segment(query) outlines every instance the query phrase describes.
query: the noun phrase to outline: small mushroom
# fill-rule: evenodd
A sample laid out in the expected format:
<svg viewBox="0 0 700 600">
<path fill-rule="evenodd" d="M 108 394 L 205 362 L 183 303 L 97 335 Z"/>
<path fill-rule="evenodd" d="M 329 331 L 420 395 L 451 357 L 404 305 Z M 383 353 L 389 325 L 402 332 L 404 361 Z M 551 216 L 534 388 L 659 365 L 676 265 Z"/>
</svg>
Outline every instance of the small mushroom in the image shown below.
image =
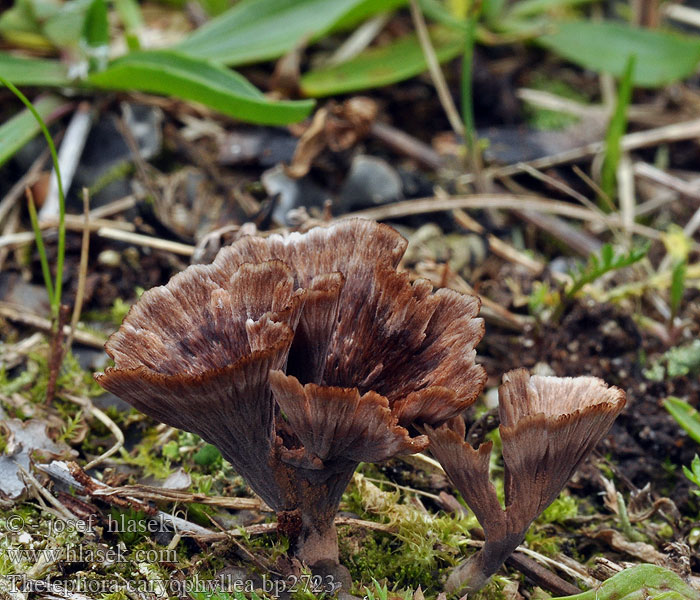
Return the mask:
<svg viewBox="0 0 700 600">
<path fill-rule="evenodd" d="M 608 387 L 602 380 L 592 377 L 567 378 L 532 376 L 523 368 L 505 374 L 499 392 L 500 431 L 505 472 L 505 510 L 501 507 L 495 489 L 489 479 L 489 464 L 492 442 L 483 443 L 476 450 L 465 441 L 465 427 L 462 418 L 456 418 L 438 428 L 424 427 L 430 439 L 430 448 L 476 516 L 485 533 L 485 543 L 482 549 L 451 573 L 447 582 L 447 590 L 474 592 L 481 588 L 523 540 L 530 525 L 555 499 L 581 463 L 606 434 L 625 404 L 625 392 L 615 387 Z"/>
<path fill-rule="evenodd" d="M 339 565 L 334 520 L 342 494 L 360 460 L 373 462 L 424 449 L 429 441 L 422 435 L 410 437 L 408 425 L 441 425 L 473 403 L 487 379 L 483 368 L 475 364 L 475 346 L 483 335 L 483 321 L 477 317 L 480 301 L 443 288 L 435 292 L 426 280 L 410 282 L 407 274 L 396 270 L 407 243 L 395 230 L 368 220 L 352 219 L 301 234 L 244 237 L 220 251 L 211 266 L 192 265 L 165 285 L 146 292 L 105 346 L 116 365 L 96 377 L 100 385 L 161 422 L 195 433 L 216 446 L 278 516 L 278 529 L 290 538 L 292 554 L 319 570 Z"/>
</svg>

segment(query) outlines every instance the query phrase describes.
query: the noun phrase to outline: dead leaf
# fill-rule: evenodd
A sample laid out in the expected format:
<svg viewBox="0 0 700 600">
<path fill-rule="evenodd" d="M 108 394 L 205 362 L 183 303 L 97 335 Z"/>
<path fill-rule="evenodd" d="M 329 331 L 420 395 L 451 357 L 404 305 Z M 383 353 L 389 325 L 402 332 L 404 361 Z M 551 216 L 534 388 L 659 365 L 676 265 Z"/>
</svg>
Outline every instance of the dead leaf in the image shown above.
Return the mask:
<svg viewBox="0 0 700 600">
<path fill-rule="evenodd" d="M 26 485 L 20 474 L 20 468 L 29 471 L 32 461 L 45 463 L 57 458 L 74 458 L 78 453 L 63 442 L 54 442 L 48 435 L 46 423 L 35 418 L 24 422 L 16 419 L 5 419 L 0 422 L 6 442 L 5 452 L 0 457 L 0 495 L 11 500 L 16 500 L 23 496 L 26 490 Z"/>
<path fill-rule="evenodd" d="M 328 117 L 328 109 L 322 108 L 315 113 L 311 124 L 301 137 L 298 143 L 290 165 L 285 168 L 285 173 L 290 177 L 296 179 L 300 178 L 308 173 L 314 160 L 325 148 L 327 144 L 326 127 L 326 121 Z"/>
<path fill-rule="evenodd" d="M 620 532 L 610 529 L 606 529 L 598 532 L 593 536 L 596 539 L 602 540 L 615 550 L 642 560 L 645 562 L 660 565 L 665 565 L 667 561 L 667 556 L 659 552 L 651 545 L 644 542 L 630 542 Z"/>
</svg>

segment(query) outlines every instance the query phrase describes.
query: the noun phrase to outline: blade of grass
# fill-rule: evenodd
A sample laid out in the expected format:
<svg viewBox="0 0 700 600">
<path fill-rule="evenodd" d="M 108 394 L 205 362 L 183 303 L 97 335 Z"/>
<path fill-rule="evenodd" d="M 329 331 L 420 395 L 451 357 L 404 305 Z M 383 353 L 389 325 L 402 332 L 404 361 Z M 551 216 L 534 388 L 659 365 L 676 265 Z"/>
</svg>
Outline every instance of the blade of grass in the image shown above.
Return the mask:
<svg viewBox="0 0 700 600">
<path fill-rule="evenodd" d="M 139 36 L 144 24 L 140 6 L 136 0 L 115 0 L 115 7 L 125 30 L 125 36 L 128 48 L 132 51 L 140 50 L 141 46 Z"/>
<path fill-rule="evenodd" d="M 633 76 L 636 60 L 635 55 L 630 55 L 623 75 L 619 82 L 616 105 L 607 130 L 605 146 L 606 146 L 601 176 L 601 187 L 604 193 L 610 198 L 616 198 L 616 173 L 622 153 L 621 140 L 625 133 L 627 126 L 627 110 L 631 100 L 633 88 Z M 601 203 L 601 209 L 607 207 Z"/>
<path fill-rule="evenodd" d="M 53 307 L 54 290 L 47 256 L 44 245 L 33 195 L 30 188 L 28 186 L 25 191 L 27 200 L 30 219 L 32 226 L 39 255 L 43 278 L 51 306 Z"/>
<path fill-rule="evenodd" d="M 687 259 L 684 259 L 675 261 L 672 272 L 670 291 L 670 301 L 671 315 L 669 321 L 671 326 L 673 326 L 675 319 L 679 313 L 685 288 L 685 284 L 687 267 Z"/>
<path fill-rule="evenodd" d="M 447 118 L 456 134 L 462 136 L 464 135 L 463 124 L 453 100 L 444 76 L 441 70 L 438 57 L 431 41 L 427 25 L 417 0 L 410 0 L 410 11 L 416 32 L 423 54 L 440 102 Z"/>
<path fill-rule="evenodd" d="M 44 121 L 34 106 L 14 84 L 13 84 L 0 75 L 0 82 L 11 90 L 14 95 L 19 99 L 32 114 L 38 123 L 49 147 L 57 179 L 59 194 L 59 210 L 58 241 L 55 285 L 50 288 L 47 284 L 47 291 L 51 305 L 53 321 L 57 323 L 61 298 L 63 269 L 65 250 L 65 198 L 56 149 L 52 138 Z M 35 233 L 40 238 L 41 234 L 38 228 L 38 219 L 34 219 L 32 223 Z M 45 252 L 42 260 L 46 260 Z"/>
<path fill-rule="evenodd" d="M 461 105 L 465 136 L 465 141 L 469 157 L 474 161 L 476 157 L 476 143 L 477 139 L 474 116 L 472 78 L 473 80 L 473 68 L 474 48 L 476 40 L 476 29 L 481 10 L 481 2 L 476 6 L 476 1 L 472 1 L 466 20 L 466 32 L 462 64 L 461 87 Z"/>
<path fill-rule="evenodd" d="M 543 14 L 553 10 L 560 10 L 564 8 L 576 6 L 582 4 L 595 2 L 597 0 L 522 0 L 509 7 L 508 14 L 508 18 L 524 19 Z"/>
</svg>

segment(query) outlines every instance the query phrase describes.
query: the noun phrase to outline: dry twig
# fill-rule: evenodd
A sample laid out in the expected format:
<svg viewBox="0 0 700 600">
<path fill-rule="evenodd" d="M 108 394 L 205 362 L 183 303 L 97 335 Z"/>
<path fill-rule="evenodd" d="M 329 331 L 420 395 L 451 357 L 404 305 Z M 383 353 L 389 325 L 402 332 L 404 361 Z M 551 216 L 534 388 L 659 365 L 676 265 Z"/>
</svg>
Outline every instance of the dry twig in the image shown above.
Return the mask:
<svg viewBox="0 0 700 600">
<path fill-rule="evenodd" d="M 72 345 L 73 338 L 80 318 L 83 303 L 88 264 L 90 235 L 89 230 L 89 196 L 87 188 L 83 188 L 84 226 L 81 245 L 81 251 L 79 267 L 79 274 L 76 294 L 71 321 L 70 333 L 67 338 L 65 348 L 68 353 Z"/>
<path fill-rule="evenodd" d="M 84 468 L 87 470 L 92 468 L 117 452 L 124 444 L 124 436 L 121 430 L 113 420 L 105 413 L 94 405 L 91 399 L 77 396 L 70 394 L 63 394 L 62 397 L 82 407 L 90 414 L 104 424 L 112 433 L 116 439 L 116 443 L 110 448 L 98 457 L 86 464 Z"/>
</svg>

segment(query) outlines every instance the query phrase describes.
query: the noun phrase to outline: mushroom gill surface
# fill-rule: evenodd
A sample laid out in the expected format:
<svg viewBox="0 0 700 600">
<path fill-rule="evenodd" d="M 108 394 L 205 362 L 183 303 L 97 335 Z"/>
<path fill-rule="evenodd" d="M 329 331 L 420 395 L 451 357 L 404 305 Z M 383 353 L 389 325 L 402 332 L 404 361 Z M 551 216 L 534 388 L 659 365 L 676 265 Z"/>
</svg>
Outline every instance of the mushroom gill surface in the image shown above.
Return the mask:
<svg viewBox="0 0 700 600">
<path fill-rule="evenodd" d="M 280 527 L 291 539 L 293 552 L 310 565 L 338 561 L 337 538 L 333 522 L 342 493 L 359 461 L 377 461 L 426 448 L 426 436 L 411 437 L 406 427 L 414 424 L 440 426 L 474 402 L 487 379 L 483 368 L 475 364 L 475 347 L 483 334 L 483 321 L 477 317 L 480 300 L 445 289 L 434 292 L 426 280 L 410 282 L 407 274 L 396 271 L 407 243 L 394 229 L 369 220 L 351 219 L 300 234 L 247 236 L 220 251 L 211 266 L 194 265 L 172 278 L 167 285 L 146 291 L 105 346 L 116 365 L 95 376 L 101 385 L 143 412 L 169 425 L 194 432 L 217 447 L 256 492 L 278 513 Z"/>
</svg>

